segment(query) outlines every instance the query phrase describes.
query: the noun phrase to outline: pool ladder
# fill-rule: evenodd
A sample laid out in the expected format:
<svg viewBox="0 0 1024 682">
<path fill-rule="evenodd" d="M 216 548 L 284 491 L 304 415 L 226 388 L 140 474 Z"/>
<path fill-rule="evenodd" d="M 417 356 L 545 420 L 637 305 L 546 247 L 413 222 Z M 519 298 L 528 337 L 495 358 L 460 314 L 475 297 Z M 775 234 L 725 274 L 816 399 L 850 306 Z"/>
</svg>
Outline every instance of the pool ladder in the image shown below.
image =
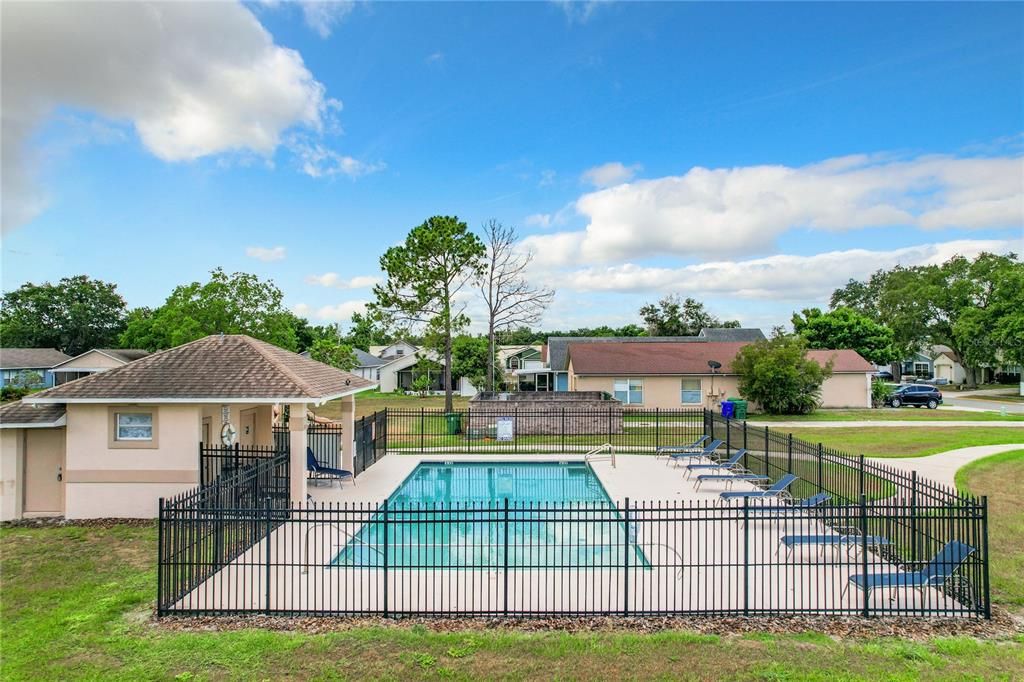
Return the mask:
<svg viewBox="0 0 1024 682">
<path fill-rule="evenodd" d="M 605 443 L 589 451 L 585 454 L 584 461 L 587 462 L 603 460 L 610 460 L 612 468 L 616 468 L 616 455 L 614 447 L 611 443 Z"/>
</svg>

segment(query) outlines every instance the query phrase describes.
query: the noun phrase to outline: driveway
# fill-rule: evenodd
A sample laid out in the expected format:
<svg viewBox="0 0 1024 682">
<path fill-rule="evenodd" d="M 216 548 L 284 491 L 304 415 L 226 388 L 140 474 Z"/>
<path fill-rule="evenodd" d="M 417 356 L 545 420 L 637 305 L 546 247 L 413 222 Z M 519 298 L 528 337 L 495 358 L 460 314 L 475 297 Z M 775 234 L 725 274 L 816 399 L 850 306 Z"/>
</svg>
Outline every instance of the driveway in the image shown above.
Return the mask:
<svg viewBox="0 0 1024 682">
<path fill-rule="evenodd" d="M 1019 444 L 1008 444 L 977 446 L 958 449 L 923 457 L 909 458 L 868 458 L 873 462 L 897 467 L 908 472 L 917 471 L 920 476 L 951 487 L 955 487 L 955 474 L 960 468 L 973 461 L 996 454 L 1008 451 L 1024 449 L 1024 437 Z"/>
</svg>

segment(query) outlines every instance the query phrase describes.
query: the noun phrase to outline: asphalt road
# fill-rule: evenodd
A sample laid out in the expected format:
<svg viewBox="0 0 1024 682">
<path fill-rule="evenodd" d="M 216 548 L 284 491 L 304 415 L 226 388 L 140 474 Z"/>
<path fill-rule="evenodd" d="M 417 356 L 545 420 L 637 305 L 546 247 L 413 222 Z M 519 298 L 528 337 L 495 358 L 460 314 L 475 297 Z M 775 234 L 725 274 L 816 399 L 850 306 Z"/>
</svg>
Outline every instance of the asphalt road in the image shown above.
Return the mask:
<svg viewBox="0 0 1024 682">
<path fill-rule="evenodd" d="M 990 396 L 1008 393 L 1012 388 L 989 389 L 977 391 L 962 391 L 944 390 L 944 387 L 939 387 L 943 395 L 943 404 L 947 406 L 972 408 L 998 412 L 1004 408 L 1008 414 L 1024 414 L 1024 402 L 1012 401 L 982 400 L 966 398 L 964 396 L 986 395 Z"/>
</svg>

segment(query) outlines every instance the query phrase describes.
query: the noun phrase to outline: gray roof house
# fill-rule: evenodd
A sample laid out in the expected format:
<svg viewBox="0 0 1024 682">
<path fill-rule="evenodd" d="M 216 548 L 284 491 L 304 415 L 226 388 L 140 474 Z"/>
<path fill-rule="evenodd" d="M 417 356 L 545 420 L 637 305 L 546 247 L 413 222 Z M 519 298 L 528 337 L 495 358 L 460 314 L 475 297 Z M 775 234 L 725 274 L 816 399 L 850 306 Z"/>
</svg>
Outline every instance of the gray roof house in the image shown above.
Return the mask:
<svg viewBox="0 0 1024 682">
<path fill-rule="evenodd" d="M 39 379 L 31 382 L 33 388 L 53 386 L 55 376 L 49 371 L 53 367 L 72 358 L 55 348 L 1 348 L 0 353 L 0 385 L 5 386 L 12 383 L 23 384 L 26 378 Z"/>
</svg>

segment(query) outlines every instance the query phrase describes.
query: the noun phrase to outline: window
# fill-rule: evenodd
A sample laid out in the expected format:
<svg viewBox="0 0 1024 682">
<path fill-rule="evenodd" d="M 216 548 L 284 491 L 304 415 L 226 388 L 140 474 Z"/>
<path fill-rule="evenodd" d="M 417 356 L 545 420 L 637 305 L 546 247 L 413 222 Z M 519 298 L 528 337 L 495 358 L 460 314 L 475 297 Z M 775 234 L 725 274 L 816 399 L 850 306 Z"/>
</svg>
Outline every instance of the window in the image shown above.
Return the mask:
<svg viewBox="0 0 1024 682">
<path fill-rule="evenodd" d="M 508 359 L 508 368 L 514 370 L 520 368 L 520 358 L 517 356 L 513 356 Z"/>
<path fill-rule="evenodd" d="M 404 349 L 399 348 L 395 350 L 396 355 L 400 356 L 404 355 Z"/>
<path fill-rule="evenodd" d="M 152 413 L 147 412 L 143 413 L 116 413 L 116 431 L 115 440 L 120 441 L 153 441 L 153 417 Z"/>
<path fill-rule="evenodd" d="M 918 377 L 927 378 L 931 376 L 931 374 L 928 363 L 924 362 L 914 362 L 914 374 Z"/>
<path fill-rule="evenodd" d="M 681 379 L 681 403 L 686 404 L 699 404 L 702 402 L 701 389 L 701 379 Z"/>
<path fill-rule="evenodd" d="M 614 380 L 614 397 L 625 404 L 643 404 L 643 383 L 642 379 L 626 378 Z"/>
</svg>

